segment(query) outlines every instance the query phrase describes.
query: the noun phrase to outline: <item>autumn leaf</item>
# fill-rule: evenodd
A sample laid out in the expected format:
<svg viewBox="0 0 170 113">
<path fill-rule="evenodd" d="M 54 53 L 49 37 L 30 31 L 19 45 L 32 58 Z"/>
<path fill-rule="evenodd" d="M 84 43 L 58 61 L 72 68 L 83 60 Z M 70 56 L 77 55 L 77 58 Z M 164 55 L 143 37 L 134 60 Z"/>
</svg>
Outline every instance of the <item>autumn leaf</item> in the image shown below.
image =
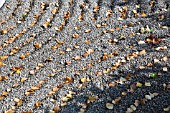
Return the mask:
<svg viewBox="0 0 170 113">
<path fill-rule="evenodd" d="M 65 83 L 68 84 L 72 82 L 73 82 L 73 78 L 69 77 L 66 77 L 64 80 Z"/>
<path fill-rule="evenodd" d="M 151 34 L 150 36 L 145 39 L 145 42 L 149 44 L 156 45 L 160 44 L 163 40 L 163 39 L 158 38 L 154 36 Z"/>
<path fill-rule="evenodd" d="M 34 106 L 34 108 L 38 108 L 41 104 L 41 102 L 36 102 Z"/>
</svg>

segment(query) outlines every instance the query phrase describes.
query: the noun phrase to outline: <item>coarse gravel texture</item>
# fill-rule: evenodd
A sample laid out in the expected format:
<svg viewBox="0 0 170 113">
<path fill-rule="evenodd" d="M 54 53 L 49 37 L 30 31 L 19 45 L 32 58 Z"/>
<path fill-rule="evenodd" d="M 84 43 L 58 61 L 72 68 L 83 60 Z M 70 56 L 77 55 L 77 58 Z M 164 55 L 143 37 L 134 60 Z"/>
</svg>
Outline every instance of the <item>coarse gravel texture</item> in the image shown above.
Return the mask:
<svg viewBox="0 0 170 113">
<path fill-rule="evenodd" d="M 170 34 L 169 30 L 170 22 L 170 0 L 6 0 L 5 4 L 0 9 L 0 113 L 53 113 L 57 112 L 62 113 L 128 113 L 132 112 L 132 105 L 135 105 L 134 113 L 170 113 L 170 93 Z M 154 94 L 156 95 L 149 100 L 146 95 L 151 95 Z M 68 96 L 69 90 L 76 94 L 72 94 Z M 113 107 L 105 106 L 109 102 Z M 67 96 L 68 101 L 62 99 Z M 53 87 L 59 89 L 54 91 Z M 147 82 L 151 86 L 146 86 Z M 139 105 L 136 105 L 137 101 L 139 101 Z M 153 39 L 147 40 L 153 36 Z M 114 103 L 115 99 L 119 100 Z M 144 28 L 144 31 L 140 30 Z"/>
</svg>

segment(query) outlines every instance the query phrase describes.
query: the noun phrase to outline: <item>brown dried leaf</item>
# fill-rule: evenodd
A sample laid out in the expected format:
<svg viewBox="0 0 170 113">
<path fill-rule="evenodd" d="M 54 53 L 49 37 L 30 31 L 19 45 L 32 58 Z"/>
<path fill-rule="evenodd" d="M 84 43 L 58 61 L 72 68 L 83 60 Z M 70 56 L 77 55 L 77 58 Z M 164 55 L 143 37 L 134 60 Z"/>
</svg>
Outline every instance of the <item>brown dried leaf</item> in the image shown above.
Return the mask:
<svg viewBox="0 0 170 113">
<path fill-rule="evenodd" d="M 34 108 L 38 108 L 41 104 L 41 102 L 36 102 L 34 106 Z"/>
<path fill-rule="evenodd" d="M 38 90 L 39 88 L 40 87 L 32 86 L 31 89 L 34 90 Z"/>
<path fill-rule="evenodd" d="M 162 42 L 163 40 L 159 38 L 157 38 L 151 34 L 150 36 L 145 39 L 145 42 L 153 45 L 156 45 Z"/>
<path fill-rule="evenodd" d="M 57 92 L 59 89 L 60 88 L 56 87 L 52 89 L 52 91 Z"/>
<path fill-rule="evenodd" d="M 15 84 L 14 83 L 12 87 L 15 88 L 13 87 L 18 87 L 20 85 L 16 83 Z"/>
<path fill-rule="evenodd" d="M 85 33 L 87 33 L 91 32 L 91 29 L 87 29 L 86 31 L 85 29 Z"/>
<path fill-rule="evenodd" d="M 2 96 L 4 96 L 8 95 L 8 92 L 2 92 Z"/>
<path fill-rule="evenodd" d="M 21 80 L 20 80 L 22 83 L 26 80 L 28 79 L 26 78 L 21 78 Z"/>
<path fill-rule="evenodd" d="M 68 52 L 72 51 L 71 48 L 67 48 L 66 51 Z"/>
<path fill-rule="evenodd" d="M 81 57 L 79 56 L 75 56 L 74 59 L 77 60 L 81 60 Z"/>
<path fill-rule="evenodd" d="M 73 38 L 78 38 L 79 36 L 76 32 L 74 35 L 73 33 Z"/>
<path fill-rule="evenodd" d="M 56 14 L 57 10 L 57 8 L 54 8 L 51 12 L 53 13 L 51 14 Z"/>
<path fill-rule="evenodd" d="M 59 106 L 56 106 L 52 109 L 56 112 L 57 112 L 61 110 Z"/>
<path fill-rule="evenodd" d="M 25 58 L 25 55 L 23 54 L 18 58 L 23 59 Z"/>
<path fill-rule="evenodd" d="M 50 91 L 48 94 L 48 96 L 50 96 L 56 93 L 54 91 Z"/>
<path fill-rule="evenodd" d="M 10 109 L 6 111 L 4 112 L 6 113 L 13 113 L 15 112 L 11 109 Z"/>
<path fill-rule="evenodd" d="M 2 35 L 8 33 L 8 30 L 2 30 L 1 33 Z"/>
<path fill-rule="evenodd" d="M 97 24 L 96 27 L 99 28 L 101 27 L 101 24 Z"/>
<path fill-rule="evenodd" d="M 0 56 L 0 61 L 4 60 L 8 58 L 8 56 Z"/>
<path fill-rule="evenodd" d="M 139 52 L 140 55 L 145 55 L 146 54 L 146 50 L 145 49 Z"/>
<path fill-rule="evenodd" d="M 0 95 L 0 100 L 3 100 L 5 97 L 6 96 Z"/>
<path fill-rule="evenodd" d="M 96 101 L 97 100 L 97 96 L 89 96 L 87 102 L 88 103 L 92 102 L 92 103 Z"/>
<path fill-rule="evenodd" d="M 73 78 L 69 77 L 66 77 L 64 80 L 65 83 L 68 84 L 72 82 L 73 82 Z"/>
<path fill-rule="evenodd" d="M 5 64 L 4 63 L 0 61 L 0 67 L 7 65 Z"/>
<path fill-rule="evenodd" d="M 0 81 L 2 81 L 8 79 L 8 76 L 0 76 Z"/>
<path fill-rule="evenodd" d="M 92 42 L 89 40 L 85 40 L 85 44 L 90 44 Z"/>
<path fill-rule="evenodd" d="M 86 51 L 83 55 L 85 57 L 89 55 Z"/>
<path fill-rule="evenodd" d="M 64 19 L 66 19 L 66 20 L 70 18 L 70 12 L 68 11 L 69 12 L 65 12 L 64 15 Z"/>
<path fill-rule="evenodd" d="M 96 74 L 98 76 L 100 76 L 104 74 L 100 71 L 97 71 Z"/>
<path fill-rule="evenodd" d="M 40 44 L 37 42 L 35 42 L 34 45 L 35 49 L 36 47 L 37 49 L 42 47 L 42 44 Z"/>
</svg>

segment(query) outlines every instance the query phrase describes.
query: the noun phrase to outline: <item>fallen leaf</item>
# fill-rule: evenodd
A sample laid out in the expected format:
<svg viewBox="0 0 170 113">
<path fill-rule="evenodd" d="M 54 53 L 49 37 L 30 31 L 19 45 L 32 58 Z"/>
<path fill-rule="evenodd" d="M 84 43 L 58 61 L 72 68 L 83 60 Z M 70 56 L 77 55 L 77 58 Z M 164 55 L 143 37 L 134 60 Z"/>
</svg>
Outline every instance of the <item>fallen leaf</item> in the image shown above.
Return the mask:
<svg viewBox="0 0 170 113">
<path fill-rule="evenodd" d="M 0 67 L 7 65 L 5 64 L 4 63 L 0 61 Z"/>
<path fill-rule="evenodd" d="M 71 98 L 66 97 L 62 97 L 61 101 L 62 100 L 64 102 L 70 101 L 68 100 Z"/>
<path fill-rule="evenodd" d="M 145 44 L 145 41 L 139 41 L 138 44 Z"/>
<path fill-rule="evenodd" d="M 151 73 L 153 74 L 149 75 L 150 77 L 155 78 L 157 77 L 157 74 L 155 73 Z"/>
<path fill-rule="evenodd" d="M 149 86 L 150 88 L 151 84 L 150 82 L 149 82 L 145 82 L 145 86 Z"/>
<path fill-rule="evenodd" d="M 3 100 L 5 97 L 6 96 L 0 95 L 0 100 Z"/>
<path fill-rule="evenodd" d="M 167 67 L 163 67 L 163 71 L 166 72 L 168 71 L 168 68 Z"/>
<path fill-rule="evenodd" d="M 21 80 L 20 80 L 22 83 L 26 80 L 28 79 L 26 78 L 21 78 Z"/>
<path fill-rule="evenodd" d="M 56 75 L 54 74 L 48 74 L 48 77 L 52 77 Z"/>
<path fill-rule="evenodd" d="M 166 112 L 168 112 L 170 110 L 170 106 L 167 107 L 162 109 Z"/>
<path fill-rule="evenodd" d="M 34 106 L 34 108 L 38 108 L 41 104 L 41 102 L 36 102 Z"/>
<path fill-rule="evenodd" d="M 135 100 L 134 106 L 135 105 L 137 108 L 139 106 L 140 102 L 139 100 Z"/>
<path fill-rule="evenodd" d="M 145 95 L 145 97 L 146 99 L 151 100 L 151 96 L 149 95 Z"/>
<path fill-rule="evenodd" d="M 121 97 L 119 97 L 115 99 L 111 102 L 114 104 L 118 104 L 121 100 Z"/>
<path fill-rule="evenodd" d="M 113 109 L 113 104 L 111 103 L 106 103 L 106 108 L 109 109 Z"/>
<path fill-rule="evenodd" d="M 16 83 L 15 84 L 14 83 L 12 87 L 15 88 L 13 87 L 18 87 L 20 85 Z"/>
<path fill-rule="evenodd" d="M 145 105 L 147 100 L 146 98 L 142 98 L 144 99 L 140 99 L 140 103 L 141 105 Z"/>
<path fill-rule="evenodd" d="M 6 113 L 13 113 L 15 112 L 11 109 L 10 109 L 6 111 L 4 112 Z"/>
<path fill-rule="evenodd" d="M 97 96 L 89 96 L 87 102 L 88 103 L 92 102 L 92 103 L 96 101 L 97 100 Z"/>
<path fill-rule="evenodd" d="M 73 78 L 69 77 L 66 77 L 64 80 L 65 83 L 68 84 L 72 82 L 73 82 Z"/>
<path fill-rule="evenodd" d="M 104 74 L 100 71 L 97 71 L 96 74 L 98 76 L 100 76 Z"/>
<path fill-rule="evenodd" d="M 40 44 L 37 42 L 35 42 L 34 45 L 34 47 L 38 49 L 42 47 L 42 44 Z"/>
<path fill-rule="evenodd" d="M 74 35 L 73 33 L 73 38 L 78 38 L 79 36 L 76 32 Z"/>
<path fill-rule="evenodd" d="M 74 57 L 75 60 L 81 60 L 81 57 L 79 56 Z"/>
<path fill-rule="evenodd" d="M 57 92 L 59 89 L 60 88 L 56 87 L 52 89 L 53 92 Z"/>
<path fill-rule="evenodd" d="M 8 79 L 8 76 L 0 76 L 0 81 L 3 81 Z"/>
<path fill-rule="evenodd" d="M 139 69 L 145 69 L 145 66 L 139 66 Z"/>
<path fill-rule="evenodd" d="M 159 38 L 157 38 L 151 34 L 150 36 L 145 39 L 145 42 L 153 45 L 156 45 L 162 42 L 163 40 Z"/>
<path fill-rule="evenodd" d="M 142 87 L 142 83 L 138 82 L 136 84 L 137 87 Z"/>
<path fill-rule="evenodd" d="M 32 69 L 29 73 L 30 75 L 34 75 L 35 73 L 34 69 L 33 71 Z"/>
<path fill-rule="evenodd" d="M 56 112 L 57 112 L 61 110 L 59 106 L 56 106 L 52 109 Z"/>
<path fill-rule="evenodd" d="M 154 50 L 160 51 L 158 50 L 167 50 L 167 46 L 162 46 L 164 47 L 158 47 Z"/>
<path fill-rule="evenodd" d="M 144 49 L 138 53 L 141 55 L 145 55 L 146 54 L 146 50 Z"/>
<path fill-rule="evenodd" d="M 86 82 L 86 78 L 82 78 L 79 80 L 83 83 Z"/>
<path fill-rule="evenodd" d="M 53 10 L 51 11 L 53 15 L 56 14 L 57 10 L 57 8 L 53 8 L 55 9 L 51 9 Z"/>
<path fill-rule="evenodd" d="M 168 61 L 168 57 L 164 56 L 166 57 L 163 57 L 163 61 L 166 61 L 164 62 Z"/>
<path fill-rule="evenodd" d="M 126 113 L 132 113 L 133 111 L 133 109 L 131 108 L 127 108 L 127 109 Z"/>
<path fill-rule="evenodd" d="M 39 88 L 40 87 L 32 86 L 31 89 L 34 90 L 38 90 Z"/>
<path fill-rule="evenodd" d="M 159 59 L 154 59 L 154 63 L 160 63 Z"/>
<path fill-rule="evenodd" d="M 8 58 L 8 56 L 0 56 L 0 61 L 2 61 Z"/>
</svg>

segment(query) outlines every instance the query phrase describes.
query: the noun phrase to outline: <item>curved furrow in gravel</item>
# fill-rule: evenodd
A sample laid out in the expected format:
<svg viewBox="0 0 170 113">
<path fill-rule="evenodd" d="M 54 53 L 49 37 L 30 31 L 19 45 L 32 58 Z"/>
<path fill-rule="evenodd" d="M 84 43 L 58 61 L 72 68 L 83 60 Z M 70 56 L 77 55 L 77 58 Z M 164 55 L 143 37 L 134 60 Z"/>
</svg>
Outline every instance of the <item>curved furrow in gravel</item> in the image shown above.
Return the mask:
<svg viewBox="0 0 170 113">
<path fill-rule="evenodd" d="M 14 38 L 18 35 L 17 34 L 21 33 L 19 32 L 23 30 L 23 26 L 25 27 L 26 31 L 24 34 L 21 35 L 23 35 L 29 31 L 32 29 L 30 28 L 36 27 L 36 25 L 41 18 L 41 16 L 47 11 L 43 11 L 43 9 L 38 7 L 42 6 L 43 7 L 42 3 L 43 4 L 44 3 L 38 2 L 34 2 L 35 4 L 39 4 L 35 6 L 34 9 L 30 10 L 32 11 L 27 13 L 31 15 L 29 15 L 27 16 L 26 21 L 20 23 L 22 24 L 19 24 L 17 30 L 19 31 L 14 31 L 16 30 L 15 28 L 13 33 L 12 31 L 8 32 L 10 33 L 9 37 L 7 34 L 7 38 L 9 39 L 4 38 L 3 41 L 4 39 L 4 43 L 0 45 L 3 47 L 4 45 L 5 47 L 9 45 L 10 44 L 9 40 L 12 38 Z M 13 39 L 12 43 L 13 42 L 16 42 L 16 38 L 15 40 Z M 31 13 L 32 12 L 34 13 Z M 33 21 L 30 21 L 31 20 Z"/>
<path fill-rule="evenodd" d="M 14 1 L 14 3 L 11 1 L 9 1 L 9 3 L 10 5 L 9 6 L 6 2 L 4 6 L 6 8 L 1 9 L 1 10 L 0 14 L 3 15 L 4 15 L 4 16 L 1 17 L 0 24 L 0 25 L 4 25 L 3 24 L 8 22 L 12 17 L 13 19 L 13 15 L 14 16 L 16 11 L 18 10 L 19 6 L 21 6 L 20 2 L 18 0 Z M 7 11 L 10 9 L 12 11 Z M 11 2 L 13 4 L 10 4 Z M 13 9 L 11 9 L 12 6 Z M 8 16 L 5 16 L 5 14 L 6 15 Z"/>
<path fill-rule="evenodd" d="M 19 3 L 22 5 L 20 6 L 19 7 L 17 11 L 16 9 L 16 14 L 12 14 L 15 15 L 15 16 L 6 22 L 6 24 L 1 25 L 1 35 L 4 36 L 12 36 L 15 31 L 14 29 L 18 28 L 25 19 L 28 14 L 29 14 L 32 9 L 30 8 L 32 8 L 31 5 L 32 5 L 31 2 L 25 2 L 21 3 L 23 2 Z M 5 39 L 6 39 L 6 37 L 2 38 Z M 13 25 L 11 26 L 8 25 Z M 25 26 L 25 23 L 24 24 Z"/>
<path fill-rule="evenodd" d="M 46 43 L 48 43 L 49 42 L 49 40 L 46 41 L 46 42 L 44 42 L 44 45 L 46 45 Z M 21 60 L 21 59 L 18 59 L 19 57 L 17 58 L 18 60 L 17 60 L 15 58 L 16 62 L 17 62 L 18 60 Z M 10 58 L 9 61 L 11 61 L 10 59 L 14 59 L 14 58 Z M 43 35 L 45 35 L 44 33 Z M 38 32 L 41 33 L 41 32 Z M 42 40 L 43 41 L 43 40 Z M 33 48 L 34 49 L 34 48 Z M 21 52 L 22 52 L 22 51 Z M 20 62 L 20 61 L 19 62 Z M 22 62 L 22 61 L 21 61 Z M 17 64 L 17 63 L 16 64 Z M 15 66 L 14 67 L 15 67 Z M 10 69 L 10 68 L 9 69 Z"/>
</svg>

